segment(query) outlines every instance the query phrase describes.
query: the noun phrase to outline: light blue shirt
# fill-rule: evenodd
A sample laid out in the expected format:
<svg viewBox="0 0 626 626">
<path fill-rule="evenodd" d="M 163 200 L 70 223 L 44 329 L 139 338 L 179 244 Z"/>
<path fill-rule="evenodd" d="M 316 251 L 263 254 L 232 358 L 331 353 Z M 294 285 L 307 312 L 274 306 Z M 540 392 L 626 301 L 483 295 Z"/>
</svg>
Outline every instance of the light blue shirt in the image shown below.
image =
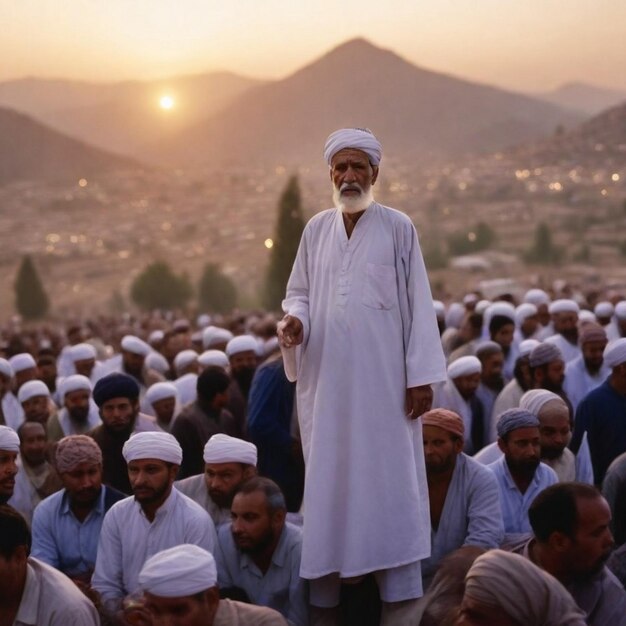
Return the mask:
<svg viewBox="0 0 626 626">
<path fill-rule="evenodd" d="M 299 576 L 302 544 L 302 533 L 298 527 L 286 522 L 273 555 L 269 569 L 263 574 L 248 554 L 241 552 L 237 547 L 232 537 L 231 524 L 222 525 L 218 531 L 218 538 L 221 550 L 218 554 L 218 583 L 221 588 L 236 586 L 244 590 L 253 604 L 270 607 L 280 612 L 295 626 L 305 626 L 309 623 L 308 606 L 308 588 L 306 582 Z"/>
<path fill-rule="evenodd" d="M 546 488 L 558 482 L 557 476 L 553 469 L 543 463 L 539 464 L 531 482 L 524 494 L 520 492 L 511 475 L 504 456 L 487 466 L 495 475 L 498 484 L 505 534 L 510 535 L 532 533 L 528 517 L 529 506 L 537 495 Z"/>
</svg>

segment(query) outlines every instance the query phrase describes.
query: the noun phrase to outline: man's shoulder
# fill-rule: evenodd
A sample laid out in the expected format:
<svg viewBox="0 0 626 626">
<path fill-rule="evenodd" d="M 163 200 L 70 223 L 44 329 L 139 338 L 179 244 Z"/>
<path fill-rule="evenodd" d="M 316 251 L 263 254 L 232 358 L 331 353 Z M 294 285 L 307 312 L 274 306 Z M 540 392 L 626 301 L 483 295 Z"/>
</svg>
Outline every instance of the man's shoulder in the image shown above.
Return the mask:
<svg viewBox="0 0 626 626">
<path fill-rule="evenodd" d="M 536 470 L 536 474 L 540 482 L 550 485 L 554 484 L 558 482 L 558 477 L 555 471 L 548 465 L 546 463 L 540 462 Z"/>
<path fill-rule="evenodd" d="M 176 492 L 176 507 L 177 511 L 173 514 L 177 517 L 184 516 L 189 521 L 194 521 L 198 520 L 204 523 L 207 519 L 212 520 L 206 510 L 194 500 L 177 489 L 172 490 Z"/>
<path fill-rule="evenodd" d="M 224 599 L 219 601 L 218 609 L 212 626 L 287 626 L 287 622 L 281 614 L 274 610 L 269 608 Z"/>
<path fill-rule="evenodd" d="M 44 498 L 38 503 L 34 510 L 34 515 L 42 516 L 40 515 L 52 516 L 58 514 L 62 505 L 63 499 L 66 492 L 64 488 Z"/>
<path fill-rule="evenodd" d="M 105 517 L 109 522 L 114 519 L 118 518 L 127 522 L 129 517 L 135 513 L 135 501 L 134 496 L 127 496 L 122 499 L 117 501 L 110 507 L 105 516 Z"/>
<path fill-rule="evenodd" d="M 494 477 L 489 465 L 485 465 L 479 461 L 464 453 L 461 453 L 458 458 L 459 468 L 465 475 L 469 481 L 475 481 L 493 483 Z"/>
<path fill-rule="evenodd" d="M 174 487 L 178 489 L 180 493 L 187 495 L 194 492 L 201 486 L 205 485 L 204 474 L 196 474 L 188 477 L 174 482 Z"/>
</svg>

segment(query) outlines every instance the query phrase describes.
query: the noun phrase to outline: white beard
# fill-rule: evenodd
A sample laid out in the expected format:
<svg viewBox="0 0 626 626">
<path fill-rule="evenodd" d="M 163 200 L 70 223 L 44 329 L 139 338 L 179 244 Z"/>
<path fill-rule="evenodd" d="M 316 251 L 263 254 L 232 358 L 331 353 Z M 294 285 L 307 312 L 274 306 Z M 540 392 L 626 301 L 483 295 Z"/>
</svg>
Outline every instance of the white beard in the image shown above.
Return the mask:
<svg viewBox="0 0 626 626">
<path fill-rule="evenodd" d="M 351 184 L 345 183 L 339 189 L 333 185 L 333 201 L 336 208 L 345 213 L 351 214 L 360 212 L 368 208 L 374 200 L 371 184 L 368 189 L 364 190 L 356 183 Z M 360 191 L 360 195 L 356 196 L 342 196 L 341 191 L 347 187 L 357 187 Z"/>
</svg>

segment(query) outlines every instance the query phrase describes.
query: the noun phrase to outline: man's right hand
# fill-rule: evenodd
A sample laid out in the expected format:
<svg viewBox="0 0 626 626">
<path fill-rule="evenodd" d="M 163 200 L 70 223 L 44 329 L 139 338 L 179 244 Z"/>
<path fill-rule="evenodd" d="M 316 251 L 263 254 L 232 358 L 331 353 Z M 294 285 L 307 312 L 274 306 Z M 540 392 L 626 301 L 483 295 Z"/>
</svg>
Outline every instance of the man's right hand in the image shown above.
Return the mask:
<svg viewBox="0 0 626 626">
<path fill-rule="evenodd" d="M 300 344 L 303 342 L 303 326 L 301 321 L 297 317 L 287 314 L 277 325 L 277 336 L 282 347 L 290 348 Z"/>
</svg>

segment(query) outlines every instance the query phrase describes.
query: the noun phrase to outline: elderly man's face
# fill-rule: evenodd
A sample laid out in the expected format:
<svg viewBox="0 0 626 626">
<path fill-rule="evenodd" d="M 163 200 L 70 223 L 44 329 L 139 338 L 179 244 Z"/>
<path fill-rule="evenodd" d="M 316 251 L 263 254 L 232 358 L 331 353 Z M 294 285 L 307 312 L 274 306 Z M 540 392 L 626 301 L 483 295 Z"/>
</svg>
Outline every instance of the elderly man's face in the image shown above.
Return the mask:
<svg viewBox="0 0 626 626">
<path fill-rule="evenodd" d="M 368 192 L 370 188 L 376 181 L 378 174 L 378 167 L 370 165 L 368 155 L 359 150 L 348 148 L 340 151 L 332 157 L 330 175 L 334 188 L 338 192 L 340 201 L 347 202 L 356 200 Z"/>
</svg>

